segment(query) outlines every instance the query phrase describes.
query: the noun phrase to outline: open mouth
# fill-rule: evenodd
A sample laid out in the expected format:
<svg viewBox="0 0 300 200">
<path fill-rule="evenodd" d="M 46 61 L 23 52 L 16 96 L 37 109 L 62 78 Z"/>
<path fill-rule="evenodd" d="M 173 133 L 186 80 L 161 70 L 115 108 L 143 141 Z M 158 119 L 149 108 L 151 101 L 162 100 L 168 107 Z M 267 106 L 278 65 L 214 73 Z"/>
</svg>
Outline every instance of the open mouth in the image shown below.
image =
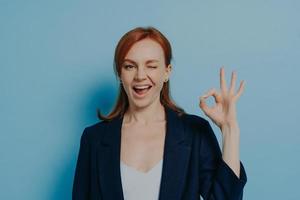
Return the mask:
<svg viewBox="0 0 300 200">
<path fill-rule="evenodd" d="M 133 89 L 137 95 L 142 96 L 146 94 L 151 88 L 153 86 L 138 86 L 140 87 L 134 86 Z"/>
</svg>

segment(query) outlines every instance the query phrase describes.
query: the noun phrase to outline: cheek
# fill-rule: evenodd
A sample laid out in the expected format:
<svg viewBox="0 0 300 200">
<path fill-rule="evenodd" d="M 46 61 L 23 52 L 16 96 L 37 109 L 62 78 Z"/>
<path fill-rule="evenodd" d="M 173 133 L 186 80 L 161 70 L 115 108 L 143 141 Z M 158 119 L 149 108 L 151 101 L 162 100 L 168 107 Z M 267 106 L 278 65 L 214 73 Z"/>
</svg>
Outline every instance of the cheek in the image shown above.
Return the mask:
<svg viewBox="0 0 300 200">
<path fill-rule="evenodd" d="M 162 71 L 152 71 L 154 72 L 149 72 L 149 77 L 157 84 L 161 84 L 159 85 L 163 84 L 164 78 L 164 72 Z"/>
<path fill-rule="evenodd" d="M 127 94 L 129 93 L 130 88 L 130 84 L 125 82 L 123 82 L 123 87 Z"/>
<path fill-rule="evenodd" d="M 131 85 L 129 79 L 128 81 L 127 77 L 121 77 L 122 82 L 122 86 L 120 87 L 123 87 L 126 93 L 128 94 L 130 85 Z"/>
<path fill-rule="evenodd" d="M 125 87 L 131 84 L 132 80 L 132 75 L 129 73 L 122 73 L 121 77 L 122 83 Z"/>
<path fill-rule="evenodd" d="M 164 77 L 160 74 L 158 75 L 156 75 L 154 79 L 153 77 L 153 82 L 155 83 L 156 87 L 157 90 L 161 90 L 164 84 Z"/>
</svg>

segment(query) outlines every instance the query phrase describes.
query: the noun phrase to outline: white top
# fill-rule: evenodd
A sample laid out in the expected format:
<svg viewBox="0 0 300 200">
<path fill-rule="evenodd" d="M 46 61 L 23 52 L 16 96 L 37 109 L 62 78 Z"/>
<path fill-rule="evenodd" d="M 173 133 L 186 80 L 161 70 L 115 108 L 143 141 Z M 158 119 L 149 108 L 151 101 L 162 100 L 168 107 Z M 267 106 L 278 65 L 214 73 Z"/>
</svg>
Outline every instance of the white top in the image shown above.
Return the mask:
<svg viewBox="0 0 300 200">
<path fill-rule="evenodd" d="M 158 200 L 161 177 L 162 167 L 163 160 L 162 159 L 146 173 L 139 171 L 132 167 L 126 164 L 121 160 L 120 162 L 121 176 L 123 192 L 124 196 L 124 200 Z"/>
</svg>

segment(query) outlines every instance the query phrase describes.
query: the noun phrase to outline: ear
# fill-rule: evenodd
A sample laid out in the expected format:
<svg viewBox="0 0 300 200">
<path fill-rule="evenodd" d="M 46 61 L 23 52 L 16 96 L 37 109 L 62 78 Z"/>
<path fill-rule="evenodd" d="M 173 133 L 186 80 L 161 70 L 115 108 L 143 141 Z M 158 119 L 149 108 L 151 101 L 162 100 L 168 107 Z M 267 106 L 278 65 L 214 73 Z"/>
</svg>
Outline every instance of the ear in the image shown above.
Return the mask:
<svg viewBox="0 0 300 200">
<path fill-rule="evenodd" d="M 166 75 L 165 79 L 168 79 L 171 73 L 172 69 L 172 65 L 170 64 L 164 69 L 166 69 L 165 73 L 166 71 Z"/>
</svg>

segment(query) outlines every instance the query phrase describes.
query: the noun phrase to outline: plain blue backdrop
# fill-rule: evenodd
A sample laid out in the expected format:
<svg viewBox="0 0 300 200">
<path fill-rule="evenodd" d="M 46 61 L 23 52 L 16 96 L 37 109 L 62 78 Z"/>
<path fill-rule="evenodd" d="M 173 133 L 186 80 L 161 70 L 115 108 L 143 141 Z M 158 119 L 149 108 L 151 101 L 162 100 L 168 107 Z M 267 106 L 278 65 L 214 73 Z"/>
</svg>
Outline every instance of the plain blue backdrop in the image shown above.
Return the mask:
<svg viewBox="0 0 300 200">
<path fill-rule="evenodd" d="M 96 116 L 96 108 L 101 108 L 107 114 L 114 104 L 117 92 L 117 82 L 112 69 L 114 48 L 122 35 L 129 30 L 137 26 L 154 26 L 166 35 L 172 44 L 174 56 L 172 74 L 170 79 L 172 96 L 186 111 L 206 118 L 198 106 L 199 97 L 209 89 L 213 87 L 219 88 L 219 68 L 224 64 L 228 80 L 232 70 L 237 70 L 238 80 L 246 80 L 245 90 L 238 103 L 238 115 L 241 131 L 241 159 L 245 166 L 248 177 L 243 199 L 250 200 L 270 199 L 300 200 L 299 184 L 300 172 L 300 133 L 299 129 L 300 111 L 300 92 L 299 88 L 300 60 L 300 2 L 295 0 L 277 1 L 174 1 L 170 0 L 156 1 L 122 1 L 70 0 L 33 1 L 0 0 L 0 146 L 0 199 L 19 200 L 41 200 L 70 199 L 74 172 L 79 148 L 80 137 L 84 128 L 99 121 Z M 220 141 L 220 130 L 213 124 L 214 131 Z"/>
</svg>

